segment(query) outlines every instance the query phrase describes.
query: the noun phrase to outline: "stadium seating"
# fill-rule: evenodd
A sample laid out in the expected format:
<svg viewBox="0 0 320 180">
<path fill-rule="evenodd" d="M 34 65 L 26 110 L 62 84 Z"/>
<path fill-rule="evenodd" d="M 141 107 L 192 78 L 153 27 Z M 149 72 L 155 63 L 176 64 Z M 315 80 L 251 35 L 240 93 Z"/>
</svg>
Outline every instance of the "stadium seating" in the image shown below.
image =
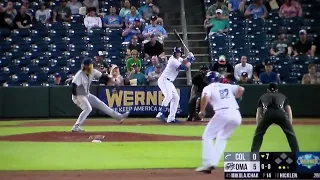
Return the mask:
<svg viewBox="0 0 320 180">
<path fill-rule="evenodd" d="M 81 57 L 87 56 L 92 57 L 98 55 L 98 51 L 103 51 L 108 62 L 123 67 L 123 59 L 126 45 L 122 45 L 123 40 L 121 34 L 123 29 L 94 29 L 87 31 L 83 23 L 84 16 L 80 15 L 73 15 L 71 22 L 67 23 L 56 22 L 44 25 L 44 24 L 37 22 L 29 29 L 19 29 L 10 31 L 9 29 L 0 29 L 0 84 L 6 83 L 9 86 L 23 85 L 28 86 L 46 86 L 53 81 L 53 74 L 60 72 L 63 82 L 69 74 L 74 74 L 80 69 Z M 101 10 L 101 13 L 108 14 L 110 6 L 114 6 L 119 11 L 121 7 L 121 2 L 117 0 L 109 0 L 107 1 L 99 1 Z M 49 2 L 49 8 L 52 10 L 59 5 L 59 0 Z M 40 2 L 35 1 L 31 4 L 30 8 L 34 11 L 38 9 Z M 141 2 L 138 0 L 131 0 L 131 3 L 139 8 Z M 14 8 L 19 9 L 22 3 L 16 2 Z"/>
<path fill-rule="evenodd" d="M 294 43 L 298 38 L 298 33 L 301 28 L 307 30 L 309 39 L 313 40 L 318 36 L 315 33 L 319 32 L 319 26 L 316 24 L 320 22 L 320 14 L 317 10 L 318 6 L 312 5 L 310 1 L 306 0 L 299 0 L 303 8 L 304 18 L 281 19 L 278 15 L 278 10 L 269 12 L 269 17 L 264 21 L 260 19 L 244 20 L 241 14 L 237 12 L 230 14 L 230 29 L 228 33 L 224 38 L 219 35 L 213 35 L 212 37 L 208 38 L 211 50 L 211 61 L 216 61 L 219 55 L 226 54 L 228 60 L 233 64 L 237 63 L 242 55 L 246 55 L 248 58 L 248 62 L 254 65 L 261 63 L 264 59 L 269 59 L 275 63 L 275 68 L 283 83 L 299 83 L 304 73 L 307 73 L 307 68 L 308 64 L 313 63 L 319 64 L 319 58 L 317 57 L 312 58 L 305 55 L 300 55 L 292 58 L 286 57 L 274 57 L 270 56 L 269 51 L 274 40 L 277 39 L 277 34 L 280 29 L 286 30 L 287 34 L 287 39 Z M 205 10 L 216 1 L 214 0 L 205 0 Z"/>
</svg>

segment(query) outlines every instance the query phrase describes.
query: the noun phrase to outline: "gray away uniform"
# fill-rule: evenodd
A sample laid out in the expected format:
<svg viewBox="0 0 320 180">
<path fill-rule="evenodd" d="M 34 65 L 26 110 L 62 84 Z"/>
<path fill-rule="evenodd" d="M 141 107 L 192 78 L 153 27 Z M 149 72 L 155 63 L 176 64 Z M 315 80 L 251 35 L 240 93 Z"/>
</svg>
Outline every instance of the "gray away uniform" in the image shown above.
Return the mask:
<svg viewBox="0 0 320 180">
<path fill-rule="evenodd" d="M 129 112 L 122 114 L 119 113 L 113 110 L 109 107 L 103 102 L 95 96 L 91 94 L 89 90 L 92 82 L 94 78 L 100 78 L 103 74 L 94 68 L 93 71 L 90 75 L 85 74 L 85 72 L 81 71 L 81 70 L 76 73 L 72 81 L 77 87 L 76 90 L 76 96 L 72 95 L 72 99 L 75 104 L 82 109 L 82 111 L 77 120 L 74 127 L 77 127 L 81 125 L 85 120 L 88 116 L 92 110 L 92 108 L 94 108 L 98 109 L 108 115 L 117 120 L 120 120 L 126 118 L 129 114 Z"/>
</svg>

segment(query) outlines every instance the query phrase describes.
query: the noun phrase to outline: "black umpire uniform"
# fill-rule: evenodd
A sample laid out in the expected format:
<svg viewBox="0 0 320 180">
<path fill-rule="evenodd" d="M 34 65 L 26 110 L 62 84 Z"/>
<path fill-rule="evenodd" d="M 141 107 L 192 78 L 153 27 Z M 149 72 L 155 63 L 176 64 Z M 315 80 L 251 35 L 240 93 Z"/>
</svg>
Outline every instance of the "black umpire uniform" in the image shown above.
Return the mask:
<svg viewBox="0 0 320 180">
<path fill-rule="evenodd" d="M 292 152 L 298 152 L 299 148 L 297 140 L 291 123 L 292 119 L 291 108 L 288 99 L 282 93 L 278 92 L 278 87 L 276 83 L 271 83 L 268 88 L 268 92 L 262 95 L 259 100 L 258 104 L 257 113 L 257 125 L 254 136 L 251 148 L 251 152 L 259 152 L 261 147 L 264 135 L 270 125 L 275 124 L 279 125 L 285 134 Z"/>
<path fill-rule="evenodd" d="M 202 91 L 207 84 L 206 79 L 205 81 L 205 76 L 209 69 L 207 66 L 202 66 L 200 69 L 200 73 L 197 74 L 192 77 L 192 85 L 193 85 L 192 89 L 196 88 L 195 89 L 195 91 L 190 93 L 193 93 L 189 101 L 188 108 L 188 116 L 187 121 L 189 121 L 200 120 L 197 115 L 196 109 L 197 105 L 197 100 L 201 97 Z"/>
</svg>

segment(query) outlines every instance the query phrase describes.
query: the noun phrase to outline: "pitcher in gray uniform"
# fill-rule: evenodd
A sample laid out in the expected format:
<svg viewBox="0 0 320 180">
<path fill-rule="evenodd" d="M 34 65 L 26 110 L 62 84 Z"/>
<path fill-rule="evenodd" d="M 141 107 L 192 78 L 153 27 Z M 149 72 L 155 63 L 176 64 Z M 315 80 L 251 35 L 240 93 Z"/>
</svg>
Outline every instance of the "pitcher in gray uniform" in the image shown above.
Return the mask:
<svg viewBox="0 0 320 180">
<path fill-rule="evenodd" d="M 109 107 L 103 102 L 95 96 L 90 93 L 89 90 L 92 82 L 95 77 L 106 82 L 111 80 L 107 75 L 103 74 L 97 70 L 93 68 L 93 62 L 91 58 L 85 58 L 82 64 L 82 68 L 75 75 L 72 81 L 72 100 L 76 105 L 82 109 L 82 111 L 72 129 L 72 132 L 84 132 L 84 130 L 80 127 L 92 110 L 92 107 L 96 108 L 115 119 L 122 123 L 125 118 L 127 118 L 130 113 L 129 111 L 123 114 L 121 114 L 113 110 Z"/>
</svg>

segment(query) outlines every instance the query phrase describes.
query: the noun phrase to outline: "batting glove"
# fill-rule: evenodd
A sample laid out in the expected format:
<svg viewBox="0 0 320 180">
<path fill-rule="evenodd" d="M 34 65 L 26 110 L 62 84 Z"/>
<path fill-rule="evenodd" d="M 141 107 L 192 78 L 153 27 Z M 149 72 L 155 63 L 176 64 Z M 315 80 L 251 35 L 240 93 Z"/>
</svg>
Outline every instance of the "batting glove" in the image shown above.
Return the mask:
<svg viewBox="0 0 320 180">
<path fill-rule="evenodd" d="M 193 57 L 194 59 L 194 54 L 191 52 L 189 52 L 188 55 L 188 57 Z"/>
<path fill-rule="evenodd" d="M 188 55 L 187 60 L 191 63 L 195 61 L 195 58 L 191 56 L 189 56 Z"/>
</svg>

